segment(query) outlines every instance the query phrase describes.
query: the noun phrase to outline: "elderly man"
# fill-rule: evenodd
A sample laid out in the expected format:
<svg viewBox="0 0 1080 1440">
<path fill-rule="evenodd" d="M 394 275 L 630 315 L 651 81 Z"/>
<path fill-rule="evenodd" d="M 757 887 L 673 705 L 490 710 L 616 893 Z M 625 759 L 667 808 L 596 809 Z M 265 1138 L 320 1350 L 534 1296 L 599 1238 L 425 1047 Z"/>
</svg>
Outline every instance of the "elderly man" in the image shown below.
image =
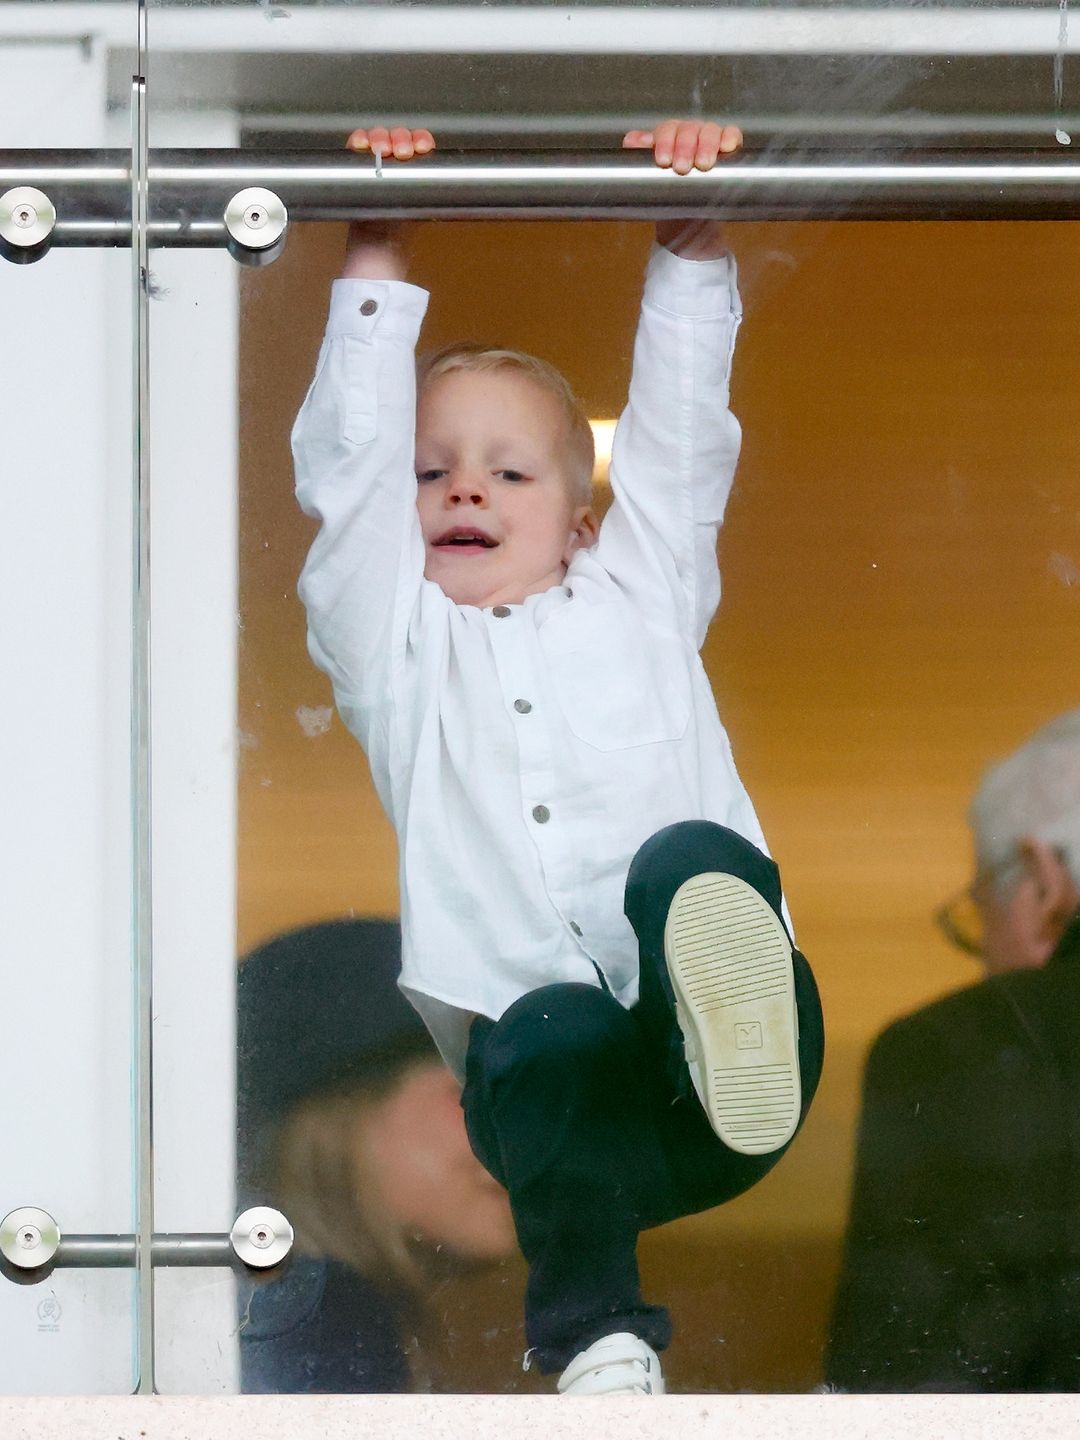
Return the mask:
<svg viewBox="0 0 1080 1440">
<path fill-rule="evenodd" d="M 842 1389 L 864 1391 L 1080 1390 L 1080 709 L 1047 725 L 986 774 L 970 810 L 977 866 L 971 887 L 938 916 L 950 938 L 981 958 L 987 978 L 890 1026 L 876 1040 L 867 1063 L 850 1222 L 827 1354 L 826 1379 Z"/>
</svg>

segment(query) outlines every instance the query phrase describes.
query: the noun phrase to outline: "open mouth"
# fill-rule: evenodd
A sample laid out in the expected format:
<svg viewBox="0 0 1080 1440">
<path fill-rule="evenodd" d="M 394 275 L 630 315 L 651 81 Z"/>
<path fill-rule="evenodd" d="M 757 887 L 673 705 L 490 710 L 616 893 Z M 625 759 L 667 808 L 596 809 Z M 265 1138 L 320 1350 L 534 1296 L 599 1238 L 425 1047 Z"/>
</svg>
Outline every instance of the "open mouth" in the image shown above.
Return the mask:
<svg viewBox="0 0 1080 1440">
<path fill-rule="evenodd" d="M 478 552 L 494 548 L 499 543 L 479 530 L 462 527 L 456 527 L 441 536 L 433 542 L 433 548 L 470 552 Z"/>
</svg>

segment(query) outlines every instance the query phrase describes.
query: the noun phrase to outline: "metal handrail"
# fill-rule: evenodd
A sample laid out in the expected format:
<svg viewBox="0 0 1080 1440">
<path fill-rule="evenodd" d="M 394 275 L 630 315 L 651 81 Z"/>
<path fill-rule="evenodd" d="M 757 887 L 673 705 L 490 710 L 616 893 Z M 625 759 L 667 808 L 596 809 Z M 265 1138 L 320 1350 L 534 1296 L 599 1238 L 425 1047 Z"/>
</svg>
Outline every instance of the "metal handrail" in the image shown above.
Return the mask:
<svg viewBox="0 0 1080 1440">
<path fill-rule="evenodd" d="M 166 149 L 149 152 L 149 238 L 154 246 L 214 248 L 229 242 L 224 210 L 239 191 L 262 188 L 280 199 L 292 220 L 327 221 L 366 218 L 656 219 L 667 216 L 711 216 L 736 220 L 847 219 L 874 220 L 1080 219 L 1080 159 L 1066 150 L 793 150 L 788 143 L 783 149 L 740 154 L 708 172 L 679 176 L 655 166 L 646 152 L 442 152 L 403 164 L 339 152 Z M 0 151 L 0 193 L 29 185 L 47 195 L 57 214 L 48 242 L 57 246 L 128 246 L 131 240 L 129 153 L 123 150 L 94 151 Z"/>
<path fill-rule="evenodd" d="M 141 1238 L 135 1234 L 64 1234 L 51 1213 L 37 1207 L 18 1207 L 0 1219 L 0 1275 L 27 1283 L 42 1279 L 57 1268 L 119 1268 L 137 1265 Z M 224 1267 L 263 1270 L 277 1266 L 291 1253 L 294 1237 L 292 1226 L 281 1212 L 267 1206 L 254 1206 L 238 1215 L 229 1233 L 204 1232 L 152 1234 L 147 1247 L 151 1266 Z"/>
<path fill-rule="evenodd" d="M 227 1267 L 238 1263 L 228 1235 L 206 1233 L 202 1234 L 154 1234 L 151 1245 L 152 1264 L 156 1266 Z M 56 1268 L 118 1268 L 135 1266 L 138 1239 L 134 1234 L 102 1235 L 69 1235 L 61 1240 L 53 1263 Z"/>
</svg>

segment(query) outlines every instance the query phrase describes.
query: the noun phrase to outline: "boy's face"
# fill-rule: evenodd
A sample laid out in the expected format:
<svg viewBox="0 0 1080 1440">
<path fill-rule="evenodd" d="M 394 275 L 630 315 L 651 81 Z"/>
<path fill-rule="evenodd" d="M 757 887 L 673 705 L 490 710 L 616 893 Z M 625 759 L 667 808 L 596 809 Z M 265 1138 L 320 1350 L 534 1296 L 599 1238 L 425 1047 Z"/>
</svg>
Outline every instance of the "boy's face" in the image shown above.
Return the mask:
<svg viewBox="0 0 1080 1440">
<path fill-rule="evenodd" d="M 566 471 L 566 419 L 556 398 L 526 376 L 509 368 L 484 372 L 452 371 L 427 384 L 419 397 L 416 446 L 417 504 L 426 550 L 425 572 L 455 603 L 483 607 L 498 603 L 520 603 L 525 597 L 561 583 L 573 552 L 595 538 L 596 522 L 587 506 L 575 505 Z"/>
</svg>

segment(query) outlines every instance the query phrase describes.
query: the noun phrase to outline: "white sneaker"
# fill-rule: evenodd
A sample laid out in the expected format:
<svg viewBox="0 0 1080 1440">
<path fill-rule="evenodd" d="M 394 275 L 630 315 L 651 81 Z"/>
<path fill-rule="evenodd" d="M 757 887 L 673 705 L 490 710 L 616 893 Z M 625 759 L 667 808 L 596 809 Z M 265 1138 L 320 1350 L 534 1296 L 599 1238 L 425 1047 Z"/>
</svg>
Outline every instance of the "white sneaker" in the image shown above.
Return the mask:
<svg viewBox="0 0 1080 1440">
<path fill-rule="evenodd" d="M 603 1337 L 575 1357 L 559 1379 L 557 1389 L 562 1395 L 660 1395 L 666 1393 L 658 1356 L 645 1341 L 629 1333 L 620 1332 Z"/>
<path fill-rule="evenodd" d="M 767 1154 L 782 1147 L 794 1134 L 800 1116 L 801 1092 L 798 1058 L 798 1033 L 791 945 L 782 922 L 757 890 L 739 878 L 725 873 L 702 873 L 689 878 L 674 895 L 665 926 L 665 956 L 676 999 L 676 1015 L 684 1037 L 686 1059 L 695 1088 L 715 1132 L 729 1148 L 744 1154 Z"/>
</svg>

